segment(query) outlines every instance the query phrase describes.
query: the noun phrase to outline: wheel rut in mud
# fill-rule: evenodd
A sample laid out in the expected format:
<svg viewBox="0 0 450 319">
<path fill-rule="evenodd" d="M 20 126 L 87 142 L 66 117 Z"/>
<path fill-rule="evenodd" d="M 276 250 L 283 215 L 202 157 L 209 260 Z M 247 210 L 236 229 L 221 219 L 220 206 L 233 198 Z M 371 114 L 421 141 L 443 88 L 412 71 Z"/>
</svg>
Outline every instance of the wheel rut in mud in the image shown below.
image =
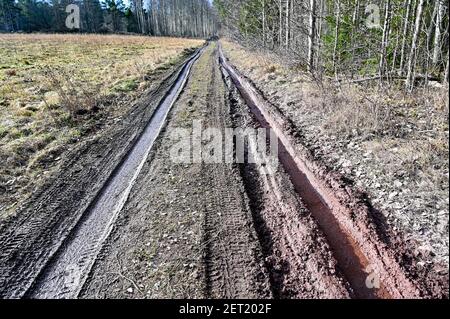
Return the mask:
<svg viewBox="0 0 450 319">
<path fill-rule="evenodd" d="M 193 64 L 201 54 L 201 49 L 183 66 L 177 79 L 151 117 L 143 132 L 130 151 L 123 160 L 116 168 L 103 188 L 60 248 L 44 268 L 32 286 L 24 296 L 30 298 L 70 298 L 77 297 L 104 242 L 110 233 L 118 214 L 127 200 L 130 191 L 158 135 L 165 123 L 166 118 L 186 82 Z"/>
<path fill-rule="evenodd" d="M 336 263 L 324 238 L 305 206 L 297 196 L 288 175 L 280 165 L 276 168 L 271 166 L 272 171 L 267 170 L 272 160 L 267 156 L 277 156 L 276 153 L 269 154 L 259 151 L 254 138 L 247 136 L 245 161 L 239 165 L 240 171 L 246 192 L 249 198 L 253 221 L 264 258 L 265 267 L 268 270 L 272 293 L 275 298 L 309 299 L 314 298 L 349 298 L 350 287 L 336 268 Z M 230 110 L 234 129 L 243 127 L 260 129 L 261 125 L 248 109 L 246 104 L 232 83 L 226 70 L 222 70 L 229 89 Z M 265 157 L 260 164 L 253 163 L 248 159 L 254 156 L 255 150 L 259 153 L 256 155 Z"/>
<path fill-rule="evenodd" d="M 260 126 L 274 131 L 278 139 L 278 157 L 281 164 L 288 175 L 296 192 L 323 233 L 337 263 L 337 267 L 351 286 L 350 296 L 356 298 L 391 298 L 420 297 L 420 292 L 408 278 L 394 257 L 395 252 L 388 250 L 372 231 L 371 225 L 363 227 L 352 222 L 352 214 L 366 214 L 365 208 L 357 207 L 350 208 L 341 203 L 323 181 L 318 180 L 316 176 L 307 168 L 311 165 L 295 151 L 293 141 L 284 131 L 282 116 L 270 108 L 254 87 L 233 68 L 226 60 L 220 47 L 220 62 L 225 71 L 229 74 L 234 84 Z M 267 237 L 267 232 L 262 228 L 260 236 Z M 276 277 L 272 275 L 272 282 L 276 284 Z M 278 295 L 283 294 L 278 286 Z M 270 246 L 266 246 L 266 252 L 270 251 Z"/>
<path fill-rule="evenodd" d="M 211 194 L 205 200 L 203 231 L 203 242 L 204 248 L 203 255 L 205 288 L 204 295 L 208 298 L 267 298 L 271 297 L 265 269 L 261 262 L 262 256 L 257 240 L 257 235 L 253 225 L 248 200 L 236 165 L 232 163 L 214 162 L 207 160 L 202 163 L 203 172 L 210 180 Z M 222 78 L 218 62 L 218 53 L 216 45 L 208 57 L 211 76 L 206 88 L 207 93 L 205 107 L 207 111 L 203 119 L 205 125 L 222 131 L 231 125 L 225 84 Z M 203 142 L 209 142 L 205 139 L 203 135 Z"/>
<path fill-rule="evenodd" d="M 222 129 L 230 126 L 225 87 L 217 61 L 216 43 L 211 43 L 194 65 L 186 86 L 169 115 L 167 123 L 137 180 L 113 230 L 100 255 L 80 296 L 84 298 L 107 297 L 192 298 L 271 298 L 271 292 L 248 202 L 237 165 L 220 161 L 206 160 L 215 139 L 211 141 L 205 130 L 209 128 Z M 180 149 L 180 142 L 197 135 L 201 132 L 201 140 L 195 137 L 196 145 L 187 149 L 195 148 L 201 143 L 201 155 L 204 160 L 178 160 L 173 157 Z M 133 292 L 126 292 L 131 287 Z M 186 133 L 179 135 L 180 130 Z"/>
</svg>

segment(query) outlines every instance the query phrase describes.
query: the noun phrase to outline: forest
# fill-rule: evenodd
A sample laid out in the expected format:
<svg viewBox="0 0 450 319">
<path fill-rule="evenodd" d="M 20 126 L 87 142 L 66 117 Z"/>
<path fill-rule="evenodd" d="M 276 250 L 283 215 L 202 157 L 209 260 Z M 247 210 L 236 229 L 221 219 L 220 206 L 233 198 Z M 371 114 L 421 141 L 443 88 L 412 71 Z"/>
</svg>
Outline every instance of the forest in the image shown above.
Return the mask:
<svg viewBox="0 0 450 319">
<path fill-rule="evenodd" d="M 19 31 L 28 32 L 65 32 L 72 31 L 88 33 L 137 33 L 156 36 L 172 36 L 204 38 L 216 33 L 215 17 L 211 6 L 208 0 L 131 0 L 126 2 L 122 0 L 8 0 L 0 0 L 0 32 L 15 32 Z M 69 4 L 78 4 L 80 15 L 80 29 L 69 30 L 64 23 L 68 14 L 66 9 Z"/>
<path fill-rule="evenodd" d="M 335 77 L 339 81 L 348 77 L 360 81 L 378 79 L 382 82 L 397 79 L 405 80 L 407 90 L 413 88 L 417 79 L 427 82 L 431 79 L 441 82 L 448 82 L 449 56 L 449 34 L 448 1 L 444 0 L 253 0 L 214 0 L 212 5 L 209 0 L 132 0 L 128 3 L 121 0 L 0 0 L 0 32 L 63 32 L 74 31 L 88 33 L 135 33 L 158 36 L 172 36 L 206 38 L 217 34 L 219 25 L 222 34 L 254 47 L 273 51 L 318 76 L 325 74 Z M 73 3 L 80 7 L 80 28 L 75 30 L 68 30 L 65 25 L 66 6 Z"/>
<path fill-rule="evenodd" d="M 255 47 L 273 51 L 316 75 L 328 74 L 339 80 L 346 78 L 362 80 L 377 78 L 382 82 L 400 78 L 405 80 L 407 89 L 413 88 L 417 78 L 428 83 L 430 79 L 442 82 L 448 81 L 449 32 L 448 1 L 442 0 L 275 0 L 214 0 L 213 5 L 207 0 L 133 0 L 126 3 L 121 0 L 0 0 L 0 31 L 9 32 L 19 31 L 28 32 L 40 31 L 55 32 L 68 32 L 65 23 L 67 5 L 74 3 L 80 6 L 80 30 L 74 30 L 89 33 L 137 33 L 158 36 L 173 36 L 206 38 L 217 34 L 220 23 L 222 34 Z"/>
<path fill-rule="evenodd" d="M 413 88 L 415 79 L 448 81 L 449 58 L 449 34 L 448 1 L 444 0 L 285 0 L 214 0 L 215 5 L 218 9 L 230 36 L 257 47 L 262 47 L 290 57 L 292 61 L 317 74 L 328 74 L 338 78 L 358 78 L 358 81 L 375 78 L 385 81 L 401 78 L 405 80 L 407 89 Z"/>
</svg>

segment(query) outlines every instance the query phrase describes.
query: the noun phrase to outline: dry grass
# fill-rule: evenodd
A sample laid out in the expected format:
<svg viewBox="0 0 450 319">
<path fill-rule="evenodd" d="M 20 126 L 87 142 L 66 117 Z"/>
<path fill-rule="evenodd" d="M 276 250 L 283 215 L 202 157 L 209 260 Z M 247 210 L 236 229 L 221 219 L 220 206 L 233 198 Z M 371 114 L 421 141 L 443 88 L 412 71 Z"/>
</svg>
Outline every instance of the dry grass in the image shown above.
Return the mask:
<svg viewBox="0 0 450 319">
<path fill-rule="evenodd" d="M 74 143 L 90 131 L 89 126 L 95 126 L 98 120 L 110 114 L 108 106 L 110 101 L 128 100 L 138 95 L 142 90 L 150 85 L 149 76 L 155 69 L 168 66 L 186 49 L 200 46 L 204 41 L 187 39 L 108 35 L 0 34 L 0 210 L 16 201 L 13 194 L 28 185 L 32 180 L 45 174 L 56 165 L 61 153 L 67 148 L 67 144 Z M 115 110 L 117 115 L 127 110 Z"/>
<path fill-rule="evenodd" d="M 319 111 L 321 116 L 320 121 L 322 130 L 327 131 L 331 134 L 352 134 L 356 131 L 360 135 L 370 135 L 396 138 L 405 134 L 405 127 L 408 130 L 416 128 L 422 131 L 432 131 L 439 135 L 448 131 L 448 113 L 449 107 L 448 88 L 432 89 L 417 89 L 412 96 L 395 87 L 381 89 L 377 86 L 368 86 L 348 85 L 338 86 L 331 80 L 323 82 L 319 85 L 310 79 L 306 74 L 290 69 L 274 56 L 261 53 L 250 52 L 238 44 L 227 41 L 222 41 L 224 49 L 231 58 L 232 62 L 240 69 L 251 73 L 253 79 L 257 79 L 266 84 L 268 89 L 265 93 L 277 97 L 282 96 L 282 104 L 298 105 L 304 107 L 306 111 Z"/>
<path fill-rule="evenodd" d="M 449 152 L 448 133 L 449 128 L 448 115 L 449 109 L 448 88 L 417 89 L 413 94 L 408 94 L 396 87 L 381 89 L 377 86 L 347 84 L 340 87 L 333 81 L 326 81 L 318 85 L 305 74 L 288 68 L 275 57 L 260 53 L 250 52 L 241 46 L 231 42 L 223 41 L 224 50 L 238 68 L 245 70 L 255 79 L 260 79 L 266 94 L 275 98 L 287 111 L 291 105 L 299 109 L 291 112 L 299 112 L 324 134 L 349 141 L 355 138 L 368 141 L 365 145 L 365 151 L 371 151 L 380 158 L 385 158 L 386 169 L 390 168 L 389 163 L 399 163 L 410 172 L 418 171 L 429 179 L 434 179 L 435 167 L 447 162 Z M 442 181 L 438 185 L 449 184 Z"/>
</svg>

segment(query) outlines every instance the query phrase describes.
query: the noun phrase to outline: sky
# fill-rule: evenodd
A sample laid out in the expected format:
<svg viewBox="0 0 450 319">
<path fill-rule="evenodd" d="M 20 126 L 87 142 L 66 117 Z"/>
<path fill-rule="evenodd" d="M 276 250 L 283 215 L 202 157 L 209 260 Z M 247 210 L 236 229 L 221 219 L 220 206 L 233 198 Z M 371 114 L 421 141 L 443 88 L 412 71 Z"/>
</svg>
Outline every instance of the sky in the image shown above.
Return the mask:
<svg viewBox="0 0 450 319">
<path fill-rule="evenodd" d="M 128 7 L 130 3 L 130 0 L 123 0 L 123 3 Z M 209 3 L 212 4 L 213 0 L 208 0 Z M 147 0 L 144 0 L 144 4 L 146 1 Z"/>
</svg>

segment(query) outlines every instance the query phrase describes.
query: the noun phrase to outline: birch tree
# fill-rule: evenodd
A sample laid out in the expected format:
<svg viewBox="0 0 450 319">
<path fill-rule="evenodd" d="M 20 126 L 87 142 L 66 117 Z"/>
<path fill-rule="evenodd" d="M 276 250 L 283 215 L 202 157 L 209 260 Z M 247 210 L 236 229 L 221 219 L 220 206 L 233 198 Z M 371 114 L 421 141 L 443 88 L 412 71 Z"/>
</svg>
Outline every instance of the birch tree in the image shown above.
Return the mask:
<svg viewBox="0 0 450 319">
<path fill-rule="evenodd" d="M 403 68 L 405 60 L 406 50 L 406 44 L 409 27 L 409 23 L 410 15 L 411 10 L 412 0 L 407 0 L 406 7 L 406 9 L 404 19 L 404 24 L 402 36 L 402 40 L 401 51 L 400 60 L 399 73 L 402 74 L 403 72 Z"/>
<path fill-rule="evenodd" d="M 436 13 L 435 33 L 434 38 L 434 46 L 433 51 L 432 62 L 435 66 L 436 65 L 440 56 L 441 46 L 441 31 L 442 21 L 444 13 L 444 7 L 443 0 L 436 0 L 436 8 L 437 6 Z"/>
<path fill-rule="evenodd" d="M 311 73 L 312 72 L 314 68 L 314 49 L 316 30 L 316 0 L 310 0 L 310 4 L 309 25 L 309 31 L 308 42 L 309 40 L 308 49 L 308 69 Z"/>
<path fill-rule="evenodd" d="M 383 29 L 383 33 L 382 37 L 380 53 L 379 72 L 380 80 L 382 80 L 385 74 L 386 56 L 386 49 L 388 44 L 388 40 L 389 28 L 391 16 L 391 2 L 390 0 L 386 0 L 385 5 L 385 13 Z"/>
<path fill-rule="evenodd" d="M 407 71 L 406 86 L 407 90 L 411 90 L 413 88 L 415 79 L 415 69 L 417 53 L 417 47 L 418 41 L 420 34 L 420 29 L 421 25 L 422 15 L 424 0 L 418 0 L 418 3 L 417 7 L 415 24 L 414 31 L 409 58 Z"/>
</svg>

